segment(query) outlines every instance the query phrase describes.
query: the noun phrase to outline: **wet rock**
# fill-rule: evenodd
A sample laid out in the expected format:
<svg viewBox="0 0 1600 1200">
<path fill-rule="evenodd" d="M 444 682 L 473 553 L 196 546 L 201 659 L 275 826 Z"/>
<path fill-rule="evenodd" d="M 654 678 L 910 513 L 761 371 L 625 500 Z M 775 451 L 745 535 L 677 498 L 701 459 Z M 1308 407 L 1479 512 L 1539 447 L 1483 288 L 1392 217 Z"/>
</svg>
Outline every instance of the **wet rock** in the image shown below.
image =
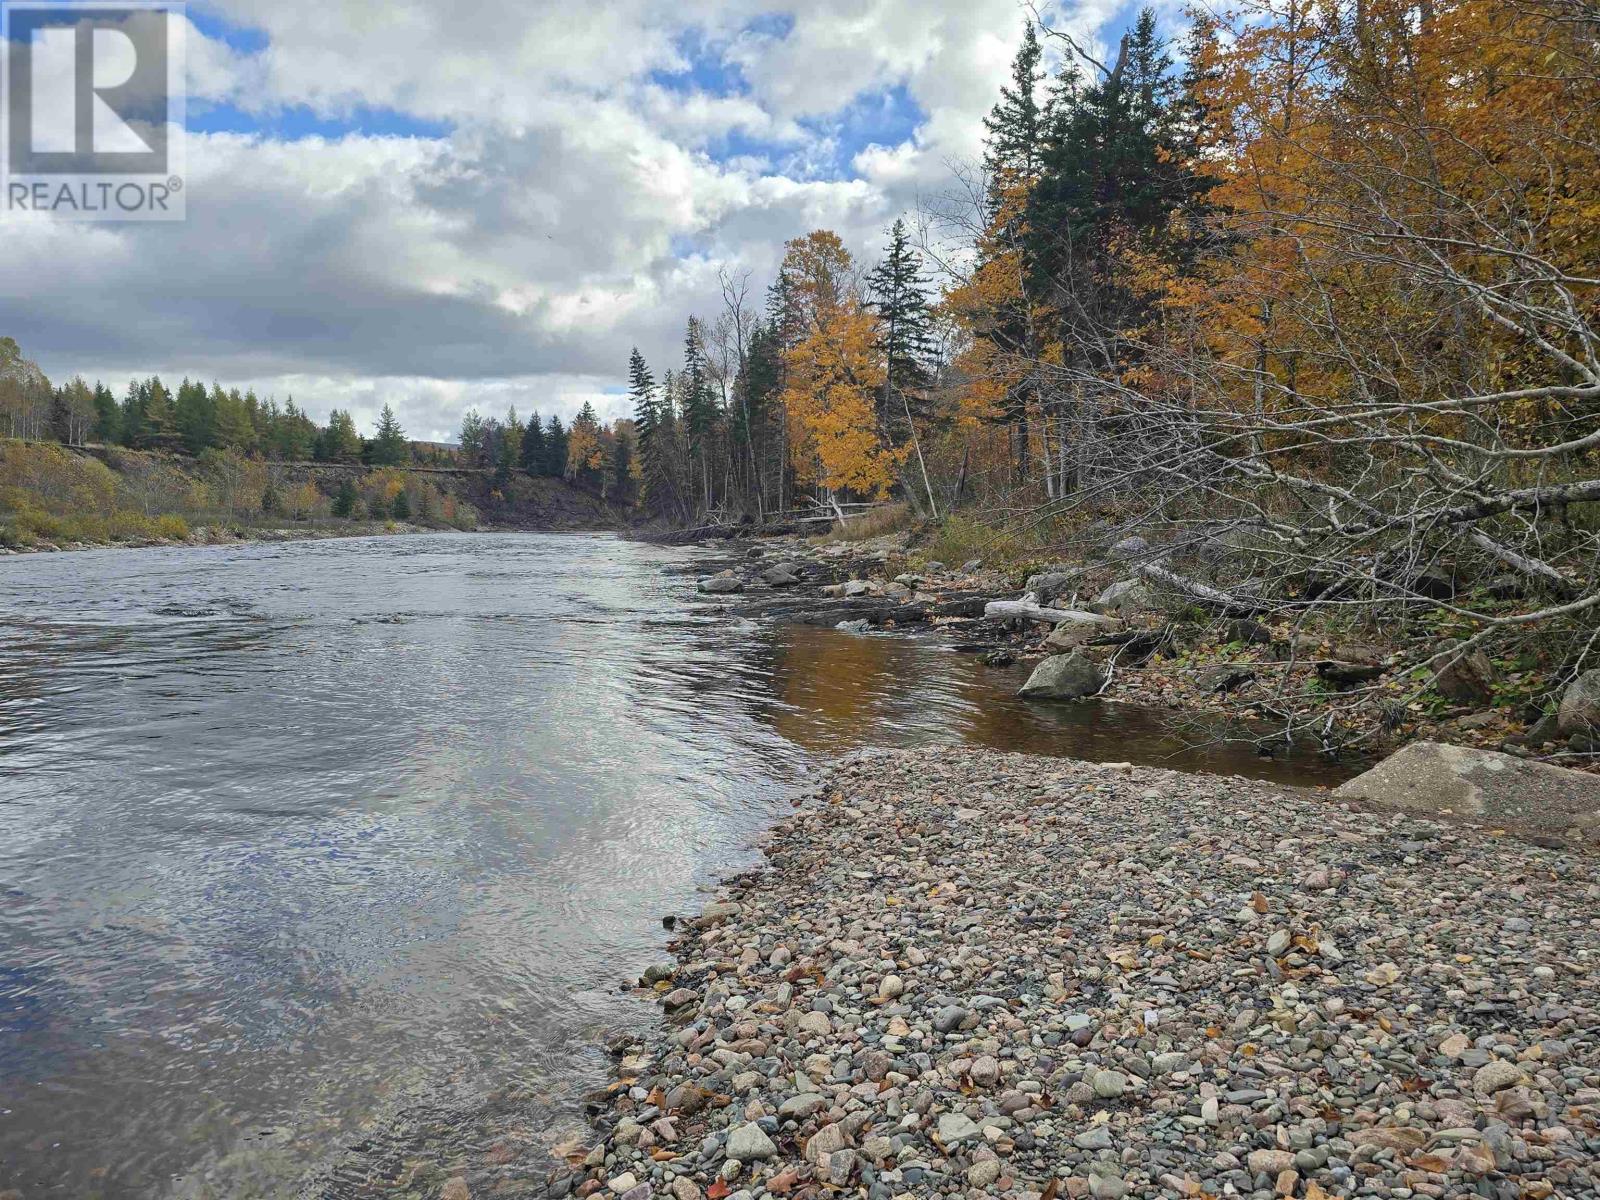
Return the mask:
<svg viewBox="0 0 1600 1200">
<path fill-rule="evenodd" d="M 1105 673 L 1102 667 L 1081 653 L 1054 655 L 1040 662 L 1018 693 L 1022 697 L 1031 699 L 1074 700 L 1096 695 L 1104 685 Z"/>
<path fill-rule="evenodd" d="M 698 580 L 698 590 L 703 593 L 714 594 L 730 594 L 742 592 L 744 588 L 744 584 L 741 578 L 732 571 L 727 571 L 708 577 Z"/>
</svg>

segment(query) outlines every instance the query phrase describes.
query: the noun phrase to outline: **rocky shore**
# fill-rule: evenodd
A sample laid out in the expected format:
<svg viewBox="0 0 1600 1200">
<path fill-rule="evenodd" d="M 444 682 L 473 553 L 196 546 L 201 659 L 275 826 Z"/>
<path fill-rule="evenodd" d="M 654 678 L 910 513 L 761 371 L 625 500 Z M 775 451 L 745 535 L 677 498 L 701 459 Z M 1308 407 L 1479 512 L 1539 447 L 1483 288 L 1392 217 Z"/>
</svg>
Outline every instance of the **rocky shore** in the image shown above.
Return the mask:
<svg viewBox="0 0 1600 1200">
<path fill-rule="evenodd" d="M 572 1147 L 545 1190 L 553 1196 L 737 1200 L 821 1196 L 1207 1197 L 1594 1197 L 1600 1189 L 1600 860 L 1486 829 L 1250 781 L 944 748 L 858 755 L 839 764 L 770 837 L 769 870 L 740 878 L 676 934 L 676 962 L 650 969 L 641 983 L 666 1011 L 656 1035 L 617 1047 L 619 1080 L 593 1104 L 594 1139 Z"/>
<path fill-rule="evenodd" d="M 1413 740 L 1434 740 L 1593 769 L 1600 759 L 1600 671 L 1575 687 L 1583 711 L 1569 713 L 1574 687 L 1556 692 L 1562 712 L 1554 711 L 1547 677 L 1512 663 L 1498 664 L 1476 651 L 1432 673 L 1417 664 L 1445 644 L 1434 636 L 1408 642 L 1394 628 L 1353 634 L 1311 622 L 1271 621 L 1204 611 L 1191 593 L 1163 585 L 1156 576 L 1180 577 L 1138 561 L 1152 550 L 1141 538 L 1124 539 L 1092 563 L 941 562 L 910 545 L 903 531 L 856 541 L 777 537 L 728 541 L 724 552 L 697 567 L 700 592 L 738 614 L 833 626 L 855 633 L 922 632 L 1000 666 L 1019 661 L 1048 665 L 1027 695 L 1046 700 L 1098 698 L 1169 710 L 1196 721 L 1207 740 L 1231 722 L 1231 737 L 1255 740 L 1265 754 L 1282 750 L 1284 712 L 1299 706 L 1302 727 L 1321 726 L 1308 750 L 1380 756 Z"/>
</svg>

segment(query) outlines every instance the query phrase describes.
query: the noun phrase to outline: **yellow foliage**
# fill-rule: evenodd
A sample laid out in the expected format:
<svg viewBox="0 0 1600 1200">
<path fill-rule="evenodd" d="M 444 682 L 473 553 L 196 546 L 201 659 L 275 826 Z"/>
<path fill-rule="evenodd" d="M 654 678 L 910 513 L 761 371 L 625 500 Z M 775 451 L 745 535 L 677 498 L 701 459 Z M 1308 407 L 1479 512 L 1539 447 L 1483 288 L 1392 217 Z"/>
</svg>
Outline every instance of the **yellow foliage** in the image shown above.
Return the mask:
<svg viewBox="0 0 1600 1200">
<path fill-rule="evenodd" d="M 877 351 L 875 318 L 857 296 L 854 262 L 838 237 L 830 231 L 817 231 L 788 243 L 784 270 L 791 283 L 802 321 L 800 340 L 785 352 L 786 386 L 783 396 L 790 426 L 791 459 L 800 478 L 829 489 L 844 489 L 875 497 L 886 497 L 910 448 L 890 446 L 877 427 L 875 395 L 885 384 L 885 370 Z"/>
</svg>

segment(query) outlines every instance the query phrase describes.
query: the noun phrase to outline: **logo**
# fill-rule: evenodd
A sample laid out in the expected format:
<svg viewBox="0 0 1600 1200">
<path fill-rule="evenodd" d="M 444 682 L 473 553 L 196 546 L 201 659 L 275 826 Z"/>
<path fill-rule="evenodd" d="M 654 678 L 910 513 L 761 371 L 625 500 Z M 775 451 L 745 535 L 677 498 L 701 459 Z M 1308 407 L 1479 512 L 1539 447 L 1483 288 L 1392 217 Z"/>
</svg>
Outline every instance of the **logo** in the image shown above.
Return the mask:
<svg viewBox="0 0 1600 1200">
<path fill-rule="evenodd" d="M 0 208 L 7 212 L 37 212 L 71 220 L 182 220 L 184 215 L 184 5 L 157 0 L 127 0 L 121 3 L 44 3 L 33 0 L 0 0 Z"/>
</svg>

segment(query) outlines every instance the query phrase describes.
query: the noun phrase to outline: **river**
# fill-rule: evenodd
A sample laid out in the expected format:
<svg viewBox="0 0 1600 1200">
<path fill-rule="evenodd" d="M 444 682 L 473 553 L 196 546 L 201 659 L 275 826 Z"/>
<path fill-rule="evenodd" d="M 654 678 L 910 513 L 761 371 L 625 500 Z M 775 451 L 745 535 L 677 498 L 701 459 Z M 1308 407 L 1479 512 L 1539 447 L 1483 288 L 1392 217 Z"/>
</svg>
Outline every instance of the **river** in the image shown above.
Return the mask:
<svg viewBox="0 0 1600 1200">
<path fill-rule="evenodd" d="M 719 614 L 693 593 L 694 550 L 648 546 L 601 535 L 478 534 L 23 556 L 0 560 L 0 1185 L 27 1198 L 432 1196 L 457 1173 L 492 1195 L 518 1195 L 555 1130 L 575 1121 L 575 1095 L 604 1077 L 603 1037 L 651 1018 L 618 984 L 664 954 L 663 915 L 693 911 L 698 890 L 755 859 L 753 843 L 806 774 L 842 749 L 935 741 L 1316 780 L 1316 767 L 1271 765 L 1239 750 L 1188 751 L 1153 715 L 1115 706 L 1036 706 L 1012 698 L 1021 677 L 913 638 L 756 623 Z"/>
</svg>

